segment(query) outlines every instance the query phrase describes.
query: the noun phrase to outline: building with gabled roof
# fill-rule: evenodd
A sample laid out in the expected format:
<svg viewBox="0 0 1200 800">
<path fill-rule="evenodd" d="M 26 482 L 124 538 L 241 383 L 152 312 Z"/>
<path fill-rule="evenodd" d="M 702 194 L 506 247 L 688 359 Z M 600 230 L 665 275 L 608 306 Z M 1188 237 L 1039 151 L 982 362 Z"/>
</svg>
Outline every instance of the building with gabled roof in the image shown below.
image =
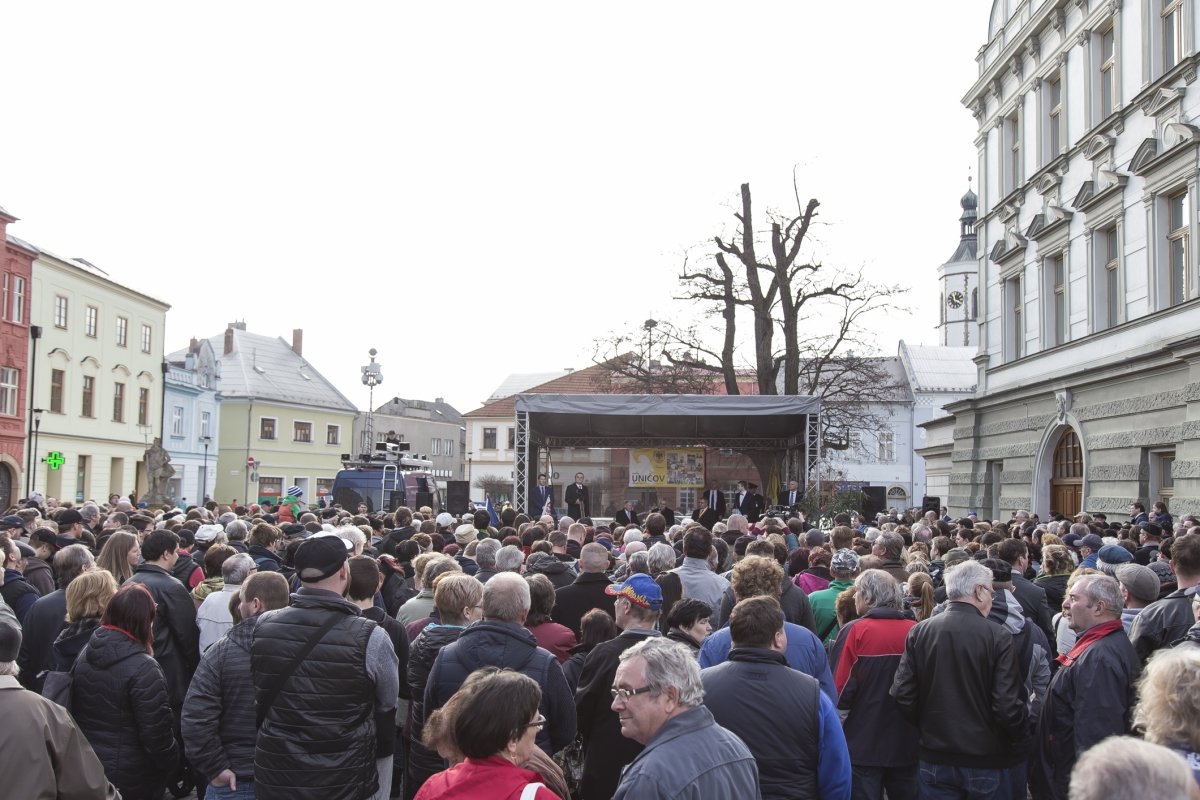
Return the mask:
<svg viewBox="0 0 1200 800">
<path fill-rule="evenodd" d="M 303 330 L 293 330 L 291 340 L 248 332 L 244 322 L 230 323 L 222 334 L 208 338 L 220 367 L 220 423 L 218 429 L 216 477 L 211 496 L 219 502 L 243 501 L 276 503 L 292 485 L 301 488 L 303 501 L 312 505 L 331 493 L 333 480 L 342 465 L 341 455 L 351 451 L 351 434 L 357 411 L 353 403 L 303 357 Z M 185 350 L 171 354 L 171 359 L 182 358 Z"/>
</svg>

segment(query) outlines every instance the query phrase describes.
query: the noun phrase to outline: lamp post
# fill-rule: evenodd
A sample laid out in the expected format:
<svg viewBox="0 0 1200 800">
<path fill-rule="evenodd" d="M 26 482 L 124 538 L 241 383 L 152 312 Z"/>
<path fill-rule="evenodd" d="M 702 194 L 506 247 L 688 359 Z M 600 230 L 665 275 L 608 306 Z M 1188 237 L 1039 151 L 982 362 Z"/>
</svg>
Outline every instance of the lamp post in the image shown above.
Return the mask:
<svg viewBox="0 0 1200 800">
<path fill-rule="evenodd" d="M 40 427 L 44 409 L 36 408 L 33 411 L 33 432 L 32 455 L 29 472 L 30 480 L 29 492 L 27 492 L 27 498 L 34 490 L 36 481 L 35 476 L 36 465 L 38 456 L 38 442 Z"/>
<path fill-rule="evenodd" d="M 33 425 L 36 379 L 37 353 L 37 344 L 42 334 L 42 327 L 37 325 L 31 325 L 29 329 L 31 341 L 31 352 L 28 388 L 29 410 L 29 425 Z M 32 493 L 33 473 L 35 464 L 32 447 L 32 427 L 27 435 L 29 440 L 29 449 L 27 453 L 26 474 L 26 498 Z"/>
<path fill-rule="evenodd" d="M 366 441 L 368 458 L 374 447 L 373 422 L 373 388 L 382 383 L 381 366 L 374 361 L 378 351 L 372 347 L 369 351 L 370 360 L 369 364 L 362 367 L 362 383 L 369 388 L 369 400 L 365 423 L 364 437 Z"/>
<path fill-rule="evenodd" d="M 208 452 L 211 441 L 211 436 L 206 435 L 199 437 L 204 449 L 204 464 L 201 478 L 200 497 L 199 505 L 203 505 L 207 500 L 207 468 Z"/>
</svg>

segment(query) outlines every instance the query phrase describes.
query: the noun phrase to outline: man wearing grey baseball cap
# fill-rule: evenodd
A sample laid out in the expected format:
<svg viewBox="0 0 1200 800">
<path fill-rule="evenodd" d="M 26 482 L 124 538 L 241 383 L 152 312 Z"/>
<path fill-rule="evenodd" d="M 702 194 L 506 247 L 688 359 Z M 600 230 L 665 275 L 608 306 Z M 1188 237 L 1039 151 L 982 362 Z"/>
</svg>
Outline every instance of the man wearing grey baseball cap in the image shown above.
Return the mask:
<svg viewBox="0 0 1200 800">
<path fill-rule="evenodd" d="M 259 727 L 255 758 L 255 796 L 263 800 L 294 798 L 320 800 L 361 800 L 372 796 L 390 780 L 398 689 L 398 659 L 387 633 L 344 597 L 349 583 L 346 546 L 338 536 L 318 536 L 305 540 L 297 549 L 293 559 L 302 587 L 292 595 L 289 607 L 264 614 L 254 632 L 251 653 Z"/>
</svg>

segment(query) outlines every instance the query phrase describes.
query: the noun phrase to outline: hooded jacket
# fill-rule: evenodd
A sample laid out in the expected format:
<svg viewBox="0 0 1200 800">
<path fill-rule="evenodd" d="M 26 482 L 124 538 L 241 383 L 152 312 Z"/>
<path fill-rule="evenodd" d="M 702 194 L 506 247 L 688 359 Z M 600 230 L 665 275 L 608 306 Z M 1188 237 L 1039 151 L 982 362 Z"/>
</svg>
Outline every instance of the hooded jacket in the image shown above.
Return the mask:
<svg viewBox="0 0 1200 800">
<path fill-rule="evenodd" d="M 1025 689 L 1024 697 L 1028 698 L 1027 707 L 1031 725 L 1038 719 L 1051 679 L 1051 660 L 1054 656 L 1049 643 L 1040 627 L 1024 613 L 1024 608 L 1015 595 L 1004 588 L 994 592 L 992 608 L 987 618 L 1005 627 L 1013 637 L 1014 651 L 1018 659 L 1018 665 Z"/>
<path fill-rule="evenodd" d="M 526 562 L 526 574 L 543 574 L 551 581 L 556 590 L 570 585 L 575 581 L 576 573 L 571 570 L 568 563 L 544 554 L 533 554 Z"/>
<path fill-rule="evenodd" d="M 457 640 L 443 648 L 436 658 L 425 689 L 424 711 L 426 715 L 445 704 L 470 674 L 481 667 L 490 666 L 512 669 L 536 680 L 543 691 L 539 709 L 549 722 L 537 735 L 537 744 L 550 755 L 571 743 L 576 734 L 576 719 L 573 699 L 560 666 L 552 653 L 538 646 L 532 633 L 517 623 L 495 620 L 485 620 L 467 627 Z"/>
<path fill-rule="evenodd" d="M 124 632 L 101 627 L 96 631 L 75 664 L 71 698 L 73 716 L 103 765 L 107 776 L 126 800 L 157 797 L 165 785 L 167 770 L 174 766 L 178 755 L 165 677 L 161 668 L 140 643 Z"/>
<path fill-rule="evenodd" d="M 1195 621 L 1191 605 L 1195 590 L 1177 589 L 1165 597 L 1145 607 L 1134 621 L 1129 637 L 1141 661 L 1145 663 L 1156 650 L 1173 645 L 1184 638 Z"/>
</svg>

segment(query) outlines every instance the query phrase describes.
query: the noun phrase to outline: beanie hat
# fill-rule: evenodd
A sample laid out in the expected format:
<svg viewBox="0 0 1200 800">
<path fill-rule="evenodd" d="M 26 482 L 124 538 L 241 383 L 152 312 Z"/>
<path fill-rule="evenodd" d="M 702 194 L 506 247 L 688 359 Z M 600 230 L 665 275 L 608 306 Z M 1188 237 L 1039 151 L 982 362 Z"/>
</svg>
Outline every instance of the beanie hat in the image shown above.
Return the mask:
<svg viewBox="0 0 1200 800">
<path fill-rule="evenodd" d="M 303 495 L 303 491 L 298 486 L 292 485 L 287 491 L 287 496 L 299 498 Z"/>
</svg>

